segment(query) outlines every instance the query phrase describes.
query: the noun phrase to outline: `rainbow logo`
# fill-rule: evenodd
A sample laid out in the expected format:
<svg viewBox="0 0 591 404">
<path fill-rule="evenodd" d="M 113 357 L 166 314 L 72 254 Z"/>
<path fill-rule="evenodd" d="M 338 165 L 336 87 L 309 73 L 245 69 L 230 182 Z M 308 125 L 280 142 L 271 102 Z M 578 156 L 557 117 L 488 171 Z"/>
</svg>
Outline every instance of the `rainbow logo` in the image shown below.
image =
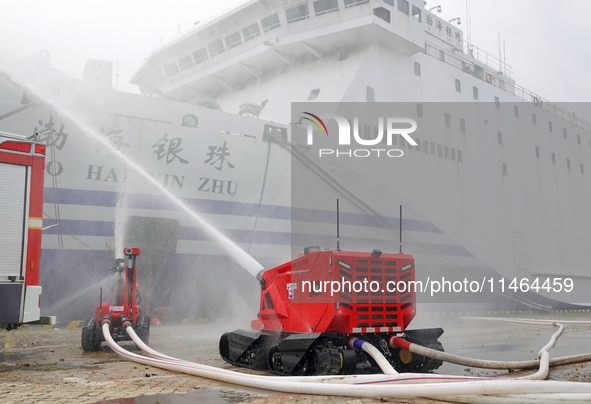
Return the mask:
<svg viewBox="0 0 591 404">
<path fill-rule="evenodd" d="M 317 116 L 311 113 L 305 112 L 303 112 L 303 113 L 311 116 L 317 120 L 322 126 L 323 127 L 326 134 L 328 137 L 328 132 L 326 127 L 323 121 Z M 321 134 L 323 133 L 322 129 L 321 128 L 318 124 L 318 123 L 311 119 L 306 117 L 303 117 L 303 119 L 305 119 L 311 122 L 317 127 Z"/>
</svg>

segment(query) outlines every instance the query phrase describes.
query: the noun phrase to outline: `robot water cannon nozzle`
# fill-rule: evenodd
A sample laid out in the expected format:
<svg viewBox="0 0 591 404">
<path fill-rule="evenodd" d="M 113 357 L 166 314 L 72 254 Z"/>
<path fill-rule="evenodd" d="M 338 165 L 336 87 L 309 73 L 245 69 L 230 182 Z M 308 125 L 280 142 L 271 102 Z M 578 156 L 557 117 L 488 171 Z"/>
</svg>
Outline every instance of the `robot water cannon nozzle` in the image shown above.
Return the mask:
<svg viewBox="0 0 591 404">
<path fill-rule="evenodd" d="M 141 254 L 141 250 L 139 248 L 135 247 L 126 247 L 123 252 L 127 256 L 137 256 Z"/>
<path fill-rule="evenodd" d="M 118 258 L 115 260 L 115 264 L 110 270 L 109 268 L 109 272 L 113 273 L 122 272 L 125 268 L 125 262 L 123 258 Z"/>
</svg>

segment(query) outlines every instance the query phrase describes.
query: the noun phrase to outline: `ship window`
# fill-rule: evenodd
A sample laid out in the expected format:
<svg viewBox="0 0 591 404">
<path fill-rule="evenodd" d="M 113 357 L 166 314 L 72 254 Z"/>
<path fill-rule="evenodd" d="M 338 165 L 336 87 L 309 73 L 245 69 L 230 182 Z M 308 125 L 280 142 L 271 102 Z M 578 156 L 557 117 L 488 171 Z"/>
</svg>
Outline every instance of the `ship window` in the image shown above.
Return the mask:
<svg viewBox="0 0 591 404">
<path fill-rule="evenodd" d="M 443 62 L 445 61 L 445 54 L 443 50 L 438 50 L 439 60 Z"/>
<path fill-rule="evenodd" d="M 473 87 L 473 98 L 476 100 L 478 100 L 478 89 L 477 87 Z"/>
<path fill-rule="evenodd" d="M 515 105 L 514 107 L 514 111 L 515 117 L 519 117 L 519 110 L 518 106 Z"/>
<path fill-rule="evenodd" d="M 457 92 L 461 92 L 461 84 L 460 80 L 456 79 L 455 82 L 455 88 Z"/>
<path fill-rule="evenodd" d="M 457 160 L 458 162 L 462 162 L 462 152 L 459 150 L 457 150 Z"/>
<path fill-rule="evenodd" d="M 500 132 L 498 132 L 498 143 L 499 145 L 503 145 L 502 137 L 502 133 Z"/>
<path fill-rule="evenodd" d="M 407 16 L 409 13 L 409 4 L 407 0 L 399 0 L 398 3 L 398 9 L 399 11 L 405 13 Z"/>
<path fill-rule="evenodd" d="M 456 150 L 453 148 L 452 147 L 450 151 L 451 159 L 451 160 L 455 161 L 456 159 Z"/>
<path fill-rule="evenodd" d="M 261 22 L 262 27 L 264 32 L 268 32 L 272 30 L 280 27 L 280 21 L 277 13 L 276 13 L 262 19 Z"/>
<path fill-rule="evenodd" d="M 385 4 L 389 5 L 393 7 L 394 7 L 394 0 L 383 0 Z"/>
<path fill-rule="evenodd" d="M 225 42 L 228 49 L 231 49 L 241 44 L 241 37 L 239 32 L 235 32 L 225 37 Z"/>
<path fill-rule="evenodd" d="M 419 22 L 421 22 L 421 9 L 413 5 L 412 8 L 412 18 Z"/>
<path fill-rule="evenodd" d="M 165 65 L 164 69 L 167 77 L 170 77 L 180 72 L 176 63 L 177 62 L 173 62 L 166 65 Z"/>
<path fill-rule="evenodd" d="M 500 78 L 499 81 L 499 87 L 504 90 L 505 88 L 505 81 L 501 80 Z"/>
<path fill-rule="evenodd" d="M 506 175 L 507 175 L 507 167 L 505 163 L 503 163 L 503 174 Z"/>
<path fill-rule="evenodd" d="M 195 62 L 195 64 L 198 64 L 203 62 L 208 59 L 207 50 L 204 48 L 203 48 L 193 52 L 193 58 Z"/>
<path fill-rule="evenodd" d="M 564 139 L 567 139 L 567 132 L 566 128 L 563 128 L 563 131 Z"/>
<path fill-rule="evenodd" d="M 190 54 L 188 55 L 183 57 L 178 60 L 178 63 L 181 69 L 181 70 L 185 70 L 189 68 L 193 65 Z"/>
<path fill-rule="evenodd" d="M 383 20 L 388 23 L 392 22 L 391 21 L 391 15 L 390 11 L 382 7 L 378 7 L 373 10 L 373 14 L 377 17 Z"/>
<path fill-rule="evenodd" d="M 438 144 L 437 147 L 437 153 L 438 157 L 443 157 L 443 150 L 442 145 Z"/>
<path fill-rule="evenodd" d="M 431 142 L 430 145 L 430 151 L 431 155 L 435 155 L 435 149 L 436 151 L 435 144 L 436 143 Z"/>
<path fill-rule="evenodd" d="M 416 104 L 416 109 L 417 117 L 423 117 L 423 104 L 419 103 Z"/>
<path fill-rule="evenodd" d="M 553 132 L 553 126 L 551 121 L 548 122 L 549 132 Z"/>
<path fill-rule="evenodd" d="M 329 13 L 338 11 L 338 1 L 336 0 L 318 0 L 313 3 L 315 13 L 317 16 L 327 14 Z"/>
<path fill-rule="evenodd" d="M 449 159 L 449 148 L 450 147 L 446 146 L 444 148 L 444 157 L 447 159 Z"/>
<path fill-rule="evenodd" d="M 414 74 L 417 76 L 421 76 L 421 67 L 419 63 L 418 62 L 414 62 Z"/>
<path fill-rule="evenodd" d="M 535 150 L 536 158 L 539 158 L 540 154 L 539 153 L 539 147 L 537 146 L 535 146 Z"/>
<path fill-rule="evenodd" d="M 580 146 L 581 144 L 581 139 L 580 135 L 577 135 L 577 141 Z"/>
<path fill-rule="evenodd" d="M 571 170 L 569 169 L 571 169 L 570 160 L 571 159 L 568 159 L 566 160 L 567 164 L 567 169 Z"/>
<path fill-rule="evenodd" d="M 496 109 L 500 109 L 500 102 L 499 98 L 495 96 L 495 105 Z"/>
<path fill-rule="evenodd" d="M 583 164 L 580 164 L 580 168 L 581 174 L 584 174 L 584 168 Z"/>
<path fill-rule="evenodd" d="M 260 29 L 257 22 L 254 23 L 242 29 L 242 31 L 245 42 L 253 39 L 258 36 L 260 36 Z"/>
<path fill-rule="evenodd" d="M 532 122 L 535 126 L 537 122 L 536 118 L 536 115 L 532 113 Z"/>
<path fill-rule="evenodd" d="M 424 153 L 428 153 L 429 151 L 429 142 L 427 140 L 423 140 L 423 151 Z"/>
<path fill-rule="evenodd" d="M 218 39 L 208 45 L 209 51 L 211 56 L 214 56 L 223 53 L 225 50 L 224 45 L 221 39 Z"/>
<path fill-rule="evenodd" d="M 369 3 L 369 0 L 344 0 L 345 8 L 347 8 L 352 7 L 364 4 Z"/>
<path fill-rule="evenodd" d="M 552 163 L 555 164 L 556 162 L 555 153 L 552 153 L 551 155 L 552 159 Z"/>
<path fill-rule="evenodd" d="M 321 89 L 314 89 L 310 91 L 308 98 L 308 100 L 312 100 L 318 98 L 318 97 L 320 90 Z"/>
<path fill-rule="evenodd" d="M 445 118 L 445 123 L 446 127 L 451 128 L 451 117 L 449 113 L 446 113 L 444 114 Z"/>
<path fill-rule="evenodd" d="M 294 6 L 286 9 L 286 18 L 288 23 L 292 23 L 304 20 L 304 19 L 309 18 L 309 13 L 307 4 L 299 4 L 301 5 Z"/>
<path fill-rule="evenodd" d="M 367 86 L 366 89 L 366 101 L 373 102 L 375 101 L 375 91 L 373 87 Z"/>
<path fill-rule="evenodd" d="M 463 134 L 467 133 L 466 132 L 466 124 L 465 119 L 461 118 L 460 121 L 460 129 Z"/>
</svg>

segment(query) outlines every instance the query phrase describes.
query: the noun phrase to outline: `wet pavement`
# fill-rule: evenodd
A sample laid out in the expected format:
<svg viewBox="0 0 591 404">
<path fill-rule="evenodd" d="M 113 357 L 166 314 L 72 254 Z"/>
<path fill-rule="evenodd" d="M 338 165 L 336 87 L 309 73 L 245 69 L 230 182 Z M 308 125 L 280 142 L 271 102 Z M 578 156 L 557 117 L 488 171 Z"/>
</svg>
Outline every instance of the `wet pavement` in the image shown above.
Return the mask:
<svg viewBox="0 0 591 404">
<path fill-rule="evenodd" d="M 179 374 L 127 361 L 114 353 L 103 343 L 100 353 L 84 354 L 80 345 L 81 328 L 60 328 L 59 324 L 55 329 L 29 325 L 9 332 L 0 330 L 0 402 L 5 403 L 115 403 L 123 404 L 184 403 L 222 403 L 226 404 L 247 403 L 259 404 L 310 403 L 374 403 L 386 401 L 396 403 L 432 403 L 437 401 L 425 399 L 395 399 L 389 398 L 363 399 L 323 396 L 292 395 L 240 387 L 187 375 Z M 546 344 L 555 331 L 553 327 L 478 321 L 459 319 L 467 313 L 429 315 L 425 313 L 413 321 L 412 328 L 444 327 L 445 332 L 440 339 L 447 352 L 475 358 L 498 360 L 528 360 L 536 358 L 538 350 Z M 203 364 L 229 369 L 235 369 L 221 360 L 217 351 L 219 336 L 224 332 L 249 325 L 229 322 L 168 325 L 152 328 L 150 345 L 162 353 Z M 557 345 L 550 353 L 552 357 L 591 352 L 591 325 L 579 326 L 567 326 Z M 551 369 L 548 379 L 591 382 L 591 361 L 581 364 L 567 365 Z M 488 371 L 445 363 L 436 373 L 461 375 L 510 377 L 534 372 Z M 513 313 L 502 316 L 572 320 L 591 320 L 591 313 L 555 313 L 551 314 Z M 138 352 L 132 342 L 121 342 L 124 348 Z"/>
</svg>

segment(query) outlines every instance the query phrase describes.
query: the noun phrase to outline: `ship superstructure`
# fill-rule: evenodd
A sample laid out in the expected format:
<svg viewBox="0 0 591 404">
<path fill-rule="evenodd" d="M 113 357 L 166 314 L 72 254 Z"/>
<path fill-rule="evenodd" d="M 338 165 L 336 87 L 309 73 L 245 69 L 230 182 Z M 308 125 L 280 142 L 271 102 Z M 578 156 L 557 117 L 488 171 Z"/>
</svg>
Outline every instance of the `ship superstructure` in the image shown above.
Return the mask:
<svg viewBox="0 0 591 404">
<path fill-rule="evenodd" d="M 514 102 L 518 100 L 532 103 L 588 131 L 590 127 L 588 122 L 515 83 L 512 77 L 512 66 L 463 39 L 463 33 L 457 26 L 424 8 L 423 2 L 416 0 L 354 0 L 262 1 L 252 0 L 209 22 L 197 24 L 195 28 L 153 52 L 131 80 L 145 96 L 163 96 L 181 102 L 194 102 L 211 97 L 215 98 L 225 111 L 236 113 L 254 113 L 248 106 L 268 100 L 263 109 L 254 111 L 260 118 L 287 121 L 287 103 L 308 101 L 429 102 Z"/>
</svg>

